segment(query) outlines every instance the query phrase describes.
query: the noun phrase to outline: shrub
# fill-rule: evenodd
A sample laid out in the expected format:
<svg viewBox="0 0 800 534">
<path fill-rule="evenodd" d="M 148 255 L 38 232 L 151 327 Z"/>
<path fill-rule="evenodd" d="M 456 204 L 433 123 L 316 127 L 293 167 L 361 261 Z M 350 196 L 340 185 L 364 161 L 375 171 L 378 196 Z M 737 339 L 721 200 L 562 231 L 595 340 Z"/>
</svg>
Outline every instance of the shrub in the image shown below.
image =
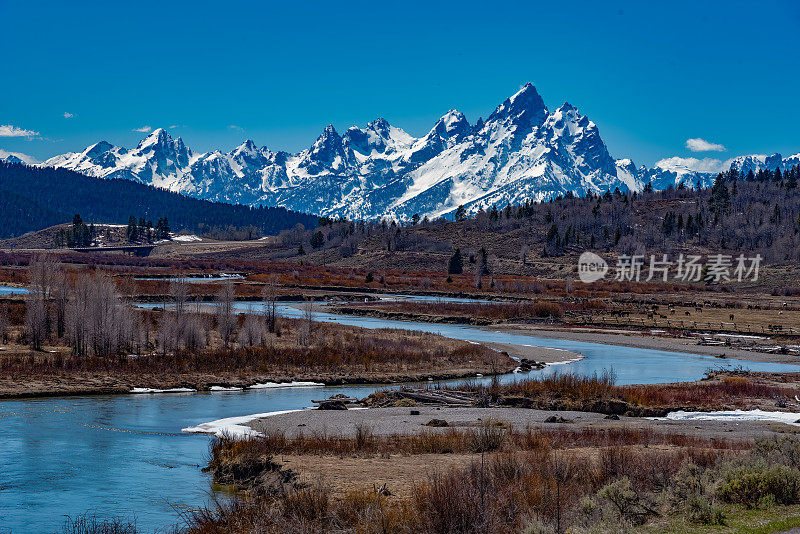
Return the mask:
<svg viewBox="0 0 800 534">
<path fill-rule="evenodd" d="M 62 526 L 61 534 L 136 534 L 138 531 L 134 523 L 121 519 L 102 519 L 92 515 L 85 514 L 74 517 L 75 518 L 68 517 Z"/>
<path fill-rule="evenodd" d="M 559 304 L 552 302 L 536 302 L 533 307 L 533 316 L 541 318 L 545 318 L 549 317 L 560 318 L 563 312 L 561 307 Z"/>
<path fill-rule="evenodd" d="M 487 419 L 472 436 L 472 450 L 477 453 L 494 451 L 500 449 L 509 433 L 508 425 L 498 421 Z"/>
<path fill-rule="evenodd" d="M 522 532 L 524 534 L 554 534 L 555 530 L 552 528 L 537 520 L 534 519 L 526 524 Z"/>
<path fill-rule="evenodd" d="M 597 496 L 611 504 L 612 508 L 618 515 L 621 520 L 629 522 L 636 525 L 644 524 L 651 515 L 657 515 L 655 511 L 652 507 L 637 491 L 632 488 L 630 480 L 627 476 L 606 485 L 598 492 Z"/>
<path fill-rule="evenodd" d="M 769 463 L 777 463 L 791 467 L 800 468 L 800 441 L 797 437 L 784 435 L 770 439 L 759 440 L 754 449 L 753 454 L 763 458 Z"/>
<path fill-rule="evenodd" d="M 724 525 L 726 517 L 723 509 L 719 506 L 700 496 L 693 496 L 686 501 L 686 516 L 689 521 L 695 523 L 709 525 Z"/>
<path fill-rule="evenodd" d="M 759 507 L 772 502 L 785 505 L 797 503 L 800 490 L 800 473 L 798 469 L 782 465 L 768 464 L 764 459 L 759 459 L 754 462 L 737 462 L 729 464 L 722 469 L 722 481 L 718 489 L 718 494 L 721 499 L 727 502 L 741 504 L 749 508 Z"/>
</svg>

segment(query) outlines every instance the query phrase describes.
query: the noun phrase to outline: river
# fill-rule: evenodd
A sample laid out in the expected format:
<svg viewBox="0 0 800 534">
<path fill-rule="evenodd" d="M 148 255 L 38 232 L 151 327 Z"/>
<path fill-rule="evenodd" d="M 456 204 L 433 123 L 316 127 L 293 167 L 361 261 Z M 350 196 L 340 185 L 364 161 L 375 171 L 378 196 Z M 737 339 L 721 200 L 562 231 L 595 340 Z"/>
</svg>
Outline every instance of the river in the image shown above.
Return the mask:
<svg viewBox="0 0 800 534">
<path fill-rule="evenodd" d="M 344 387 L 278 388 L 227 392 L 64 397 L 0 401 L 0 532 L 31 533 L 56 531 L 67 516 L 90 511 L 100 516 L 134 517 L 142 531 L 163 531 L 180 520 L 180 512 L 210 502 L 212 491 L 209 477 L 201 471 L 207 460 L 208 436 L 182 433 L 180 429 L 221 418 L 307 407 L 315 399 L 339 393 L 363 398 L 377 386 L 352 386 Z M 469 326 L 398 321 L 331 314 L 318 307 L 314 312 L 314 320 L 372 328 L 396 328 L 437 333 L 450 337 L 476 342 L 489 341 L 563 349 L 582 354 L 585 359 L 565 365 L 553 365 L 531 374 L 555 372 L 562 369 L 590 374 L 613 368 L 619 384 L 671 382 L 699 379 L 709 367 L 717 367 L 723 362 L 713 357 L 508 334 Z M 725 360 L 724 364 L 766 371 L 800 371 L 800 366 Z M 290 304 L 279 305 L 280 315 L 299 318 L 303 312 Z M 260 304 L 237 303 L 237 309 L 260 311 Z M 505 375 L 502 380 L 514 380 L 523 375 Z"/>
</svg>

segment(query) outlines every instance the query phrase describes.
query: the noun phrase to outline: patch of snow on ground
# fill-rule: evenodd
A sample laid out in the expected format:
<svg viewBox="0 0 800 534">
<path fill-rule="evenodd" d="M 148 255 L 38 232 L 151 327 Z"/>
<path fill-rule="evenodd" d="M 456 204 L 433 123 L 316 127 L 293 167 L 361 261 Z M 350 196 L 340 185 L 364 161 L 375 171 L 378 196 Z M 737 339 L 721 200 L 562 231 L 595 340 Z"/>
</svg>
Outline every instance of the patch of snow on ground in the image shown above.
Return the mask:
<svg viewBox="0 0 800 534">
<path fill-rule="evenodd" d="M 289 382 L 279 383 L 271 382 L 256 384 L 249 386 L 248 389 L 265 389 L 276 388 L 299 387 L 322 387 L 326 384 L 314 382 L 293 381 Z"/>
<path fill-rule="evenodd" d="M 187 242 L 192 242 L 203 241 L 201 240 L 203 239 L 198 236 L 194 235 L 179 235 L 172 238 L 172 241 Z"/>
<path fill-rule="evenodd" d="M 294 409 L 292 410 L 283 410 L 221 419 L 201 424 L 191 427 L 183 428 L 181 432 L 192 433 L 201 433 L 212 434 L 218 437 L 226 435 L 236 438 L 256 437 L 262 434 L 245 425 L 249 422 L 261 418 L 301 411 Z"/>
<path fill-rule="evenodd" d="M 585 356 L 581 355 L 571 359 L 560 361 L 546 363 L 544 364 L 548 366 L 557 365 L 564 365 L 577 362 L 585 358 Z M 564 350 L 562 349 L 555 349 L 558 350 Z"/>
<path fill-rule="evenodd" d="M 157 389 L 151 388 L 133 388 L 129 393 L 144 394 L 167 393 L 185 393 L 196 392 L 196 389 L 186 388 Z"/>
<path fill-rule="evenodd" d="M 244 388 L 238 387 L 232 387 L 216 386 L 212 386 L 208 389 L 211 391 L 242 391 L 243 389 Z"/>
<path fill-rule="evenodd" d="M 697 412 L 677 411 L 668 413 L 665 418 L 652 418 L 655 419 L 678 420 L 713 421 L 773 421 L 800 426 L 800 413 L 769 411 L 755 409 L 753 410 L 735 410 L 723 411 Z"/>
<path fill-rule="evenodd" d="M 713 335 L 716 337 L 727 337 L 736 338 L 757 339 L 769 339 L 768 337 L 755 335 L 733 334 L 729 334 L 719 333 Z"/>
</svg>

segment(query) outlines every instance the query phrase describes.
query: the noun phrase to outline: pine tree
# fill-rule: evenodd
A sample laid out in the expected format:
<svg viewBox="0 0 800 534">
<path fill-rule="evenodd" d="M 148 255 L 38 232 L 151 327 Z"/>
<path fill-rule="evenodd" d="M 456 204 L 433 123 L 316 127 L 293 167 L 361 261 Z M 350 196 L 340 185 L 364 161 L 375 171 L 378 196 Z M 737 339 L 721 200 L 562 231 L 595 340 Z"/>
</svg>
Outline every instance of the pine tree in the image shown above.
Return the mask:
<svg viewBox="0 0 800 534">
<path fill-rule="evenodd" d="M 786 183 L 786 189 L 795 189 L 797 186 L 797 167 L 793 168 L 787 172 L 788 177 Z"/>
<path fill-rule="evenodd" d="M 709 200 L 709 204 L 712 211 L 713 211 L 717 217 L 719 214 L 727 212 L 730 206 L 730 195 L 723 176 L 720 172 L 715 180 L 711 190 L 711 194 Z"/>
<path fill-rule="evenodd" d="M 489 275 L 490 271 L 488 259 L 488 254 L 485 248 L 483 246 L 479 252 L 479 257 L 478 270 L 481 275 Z"/>
<path fill-rule="evenodd" d="M 316 231 L 312 236 L 310 240 L 311 247 L 316 249 L 321 247 L 325 244 L 325 239 L 324 234 L 320 231 Z"/>
<path fill-rule="evenodd" d="M 547 241 L 551 243 L 557 240 L 558 240 L 558 229 L 556 225 L 552 224 L 548 231 L 548 232 L 546 236 Z"/>
<path fill-rule="evenodd" d="M 126 230 L 126 237 L 128 241 L 132 243 L 138 241 L 138 228 L 136 220 L 134 216 L 130 214 L 128 224 Z"/>
<path fill-rule="evenodd" d="M 454 253 L 449 260 L 448 265 L 448 274 L 463 274 L 463 259 L 460 250 L 460 248 L 456 248 Z"/>
</svg>

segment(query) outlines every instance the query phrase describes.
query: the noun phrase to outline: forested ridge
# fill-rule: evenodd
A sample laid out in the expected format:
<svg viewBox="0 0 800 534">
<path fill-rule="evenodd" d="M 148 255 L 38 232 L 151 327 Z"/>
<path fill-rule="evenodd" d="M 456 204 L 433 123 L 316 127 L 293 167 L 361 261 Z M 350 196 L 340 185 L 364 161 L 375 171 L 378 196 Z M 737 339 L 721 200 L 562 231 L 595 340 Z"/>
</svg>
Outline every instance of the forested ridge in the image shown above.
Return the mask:
<svg viewBox="0 0 800 534">
<path fill-rule="evenodd" d="M 396 265 L 399 253 L 406 268 L 428 269 L 434 263 L 451 272 L 487 272 L 488 265 L 502 263 L 504 269 L 517 271 L 538 258 L 555 258 L 579 254 L 587 250 L 616 255 L 689 253 L 694 254 L 760 254 L 767 263 L 800 262 L 800 169 L 796 166 L 784 172 L 765 170 L 743 174 L 733 170 L 718 175 L 712 187 L 700 189 L 684 185 L 655 192 L 648 186 L 638 193 L 612 191 L 580 197 L 569 195 L 538 203 L 527 201 L 517 205 L 497 206 L 470 216 L 461 207 L 455 212 L 455 221 L 413 218 L 411 224 L 390 221 L 354 222 L 322 218 L 319 228 L 302 232 L 292 229 L 282 232 L 280 237 L 284 247 L 304 252 L 328 250 L 325 262 L 339 261 L 329 252 L 334 248 L 342 260 L 364 253 L 374 253 L 386 258 L 386 265 Z M 362 264 L 372 268 L 382 268 L 381 260 L 360 255 Z M 463 256 L 463 267 L 451 255 Z"/>
<path fill-rule="evenodd" d="M 309 228 L 317 225 L 317 217 L 280 208 L 251 207 L 213 202 L 191 198 L 175 193 L 126 180 L 107 180 L 86 176 L 71 170 L 29 166 L 16 163 L 0 162 L 0 238 L 11 237 L 72 221 L 75 214 L 79 212 L 85 221 L 123 224 L 127 223 L 132 213 L 153 220 L 168 216 L 172 230 L 198 231 L 209 227 L 239 227 L 254 226 L 268 236 L 300 223 Z"/>
</svg>

